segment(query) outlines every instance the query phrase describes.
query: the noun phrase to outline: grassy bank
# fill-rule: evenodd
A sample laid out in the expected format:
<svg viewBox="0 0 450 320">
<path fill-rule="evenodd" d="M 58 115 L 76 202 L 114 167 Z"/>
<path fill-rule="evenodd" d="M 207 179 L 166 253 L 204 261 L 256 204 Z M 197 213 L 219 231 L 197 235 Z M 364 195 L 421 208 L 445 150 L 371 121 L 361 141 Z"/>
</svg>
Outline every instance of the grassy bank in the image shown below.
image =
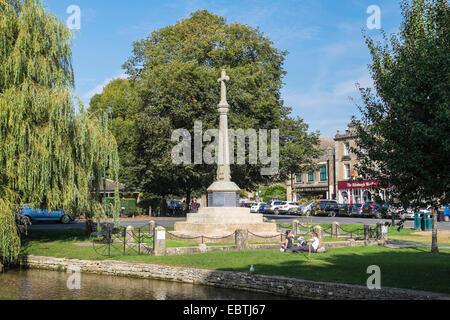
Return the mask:
<svg viewBox="0 0 450 320">
<path fill-rule="evenodd" d="M 378 265 L 381 269 L 381 286 L 440 292 L 450 294 L 450 250 L 441 250 L 440 256 L 431 256 L 429 248 L 403 249 L 392 249 L 372 246 L 364 247 L 331 248 L 326 254 L 312 254 L 312 260 L 308 262 L 306 254 L 282 253 L 277 250 L 269 251 L 251 251 L 215 252 L 198 254 L 158 257 L 145 255 L 125 256 L 113 257 L 118 260 L 204 268 L 209 269 L 248 272 L 250 265 L 254 265 L 257 274 L 285 276 L 311 280 L 339 282 L 343 283 L 365 285 L 369 275 L 366 272 L 368 265 Z M 78 246 L 73 243 L 88 242 L 89 238 L 84 235 L 82 230 L 74 230 L 42 231 L 30 231 L 23 244 L 23 253 L 36 255 L 78 259 L 103 260 L 111 258 L 99 256 L 91 246 Z M 168 246 L 176 246 L 180 243 L 167 241 Z"/>
</svg>

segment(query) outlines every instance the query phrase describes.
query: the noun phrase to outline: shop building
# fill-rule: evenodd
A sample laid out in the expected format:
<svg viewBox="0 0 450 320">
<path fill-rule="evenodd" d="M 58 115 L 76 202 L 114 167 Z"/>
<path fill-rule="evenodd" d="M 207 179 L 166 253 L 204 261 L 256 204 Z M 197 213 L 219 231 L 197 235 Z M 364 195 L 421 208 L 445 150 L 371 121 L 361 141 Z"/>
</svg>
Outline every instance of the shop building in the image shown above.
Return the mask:
<svg viewBox="0 0 450 320">
<path fill-rule="evenodd" d="M 315 160 L 320 168 L 314 172 L 307 172 L 292 176 L 286 183 L 288 201 L 297 201 L 303 198 L 312 198 L 335 199 L 340 203 L 363 203 L 369 201 L 375 201 L 378 196 L 385 201 L 389 196 L 389 190 L 383 189 L 379 187 L 378 181 L 374 180 L 360 180 L 356 169 L 358 162 L 357 156 L 351 151 L 356 147 L 356 129 L 353 123 L 349 123 L 346 131 L 341 134 L 339 130 L 334 138 L 320 137 L 321 149 L 324 150 L 322 156 Z"/>
</svg>

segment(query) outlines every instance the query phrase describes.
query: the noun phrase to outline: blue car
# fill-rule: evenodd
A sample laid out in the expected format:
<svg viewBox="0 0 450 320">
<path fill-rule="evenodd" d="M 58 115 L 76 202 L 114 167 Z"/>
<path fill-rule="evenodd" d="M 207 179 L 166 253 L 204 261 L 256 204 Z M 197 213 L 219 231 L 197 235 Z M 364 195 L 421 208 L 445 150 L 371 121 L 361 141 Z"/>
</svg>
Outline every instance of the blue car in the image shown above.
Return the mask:
<svg viewBox="0 0 450 320">
<path fill-rule="evenodd" d="M 446 205 L 442 207 L 444 207 L 444 221 L 449 222 L 450 220 L 450 205 Z"/>
<path fill-rule="evenodd" d="M 260 213 L 264 214 L 265 212 L 265 208 L 266 204 L 262 204 L 262 206 L 261 204 L 258 210 L 258 213 Z"/>
<path fill-rule="evenodd" d="M 35 221 L 54 221 L 59 222 L 63 224 L 67 224 L 74 221 L 74 219 L 70 213 L 59 210 L 55 210 L 51 211 L 46 209 L 34 209 L 27 207 L 21 207 L 19 211 L 20 219 L 23 224 L 29 224 Z"/>
</svg>

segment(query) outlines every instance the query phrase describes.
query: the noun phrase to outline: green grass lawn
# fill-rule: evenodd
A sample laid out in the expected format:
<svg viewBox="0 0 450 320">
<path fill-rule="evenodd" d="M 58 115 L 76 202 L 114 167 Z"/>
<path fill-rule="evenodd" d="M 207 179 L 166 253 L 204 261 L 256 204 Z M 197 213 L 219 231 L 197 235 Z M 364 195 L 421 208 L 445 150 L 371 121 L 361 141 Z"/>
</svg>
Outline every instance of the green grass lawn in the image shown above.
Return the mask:
<svg viewBox="0 0 450 320">
<path fill-rule="evenodd" d="M 327 281 L 354 284 L 365 285 L 369 276 L 366 272 L 368 265 L 378 265 L 381 269 L 381 285 L 387 287 L 393 287 L 440 292 L 450 294 L 450 250 L 440 250 L 439 256 L 432 256 L 427 248 L 392 249 L 374 246 L 360 247 L 330 248 L 326 254 L 313 254 L 311 261 L 307 261 L 307 254 L 297 253 L 283 253 L 278 250 L 216 252 L 159 257 L 146 255 L 118 256 L 113 259 L 127 261 L 154 263 L 165 265 L 196 267 L 215 270 L 223 270 L 248 272 L 250 265 L 254 265 L 256 274 L 284 276 L 319 281 Z M 33 230 L 24 238 L 22 253 L 35 255 L 77 259 L 100 260 L 111 259 L 107 257 L 99 256 L 91 246 L 78 246 L 73 244 L 79 242 L 86 242 L 90 239 L 84 235 L 83 230 L 65 230 L 49 231 Z M 178 242 L 174 243 L 167 241 L 167 245 L 178 245 Z"/>
</svg>

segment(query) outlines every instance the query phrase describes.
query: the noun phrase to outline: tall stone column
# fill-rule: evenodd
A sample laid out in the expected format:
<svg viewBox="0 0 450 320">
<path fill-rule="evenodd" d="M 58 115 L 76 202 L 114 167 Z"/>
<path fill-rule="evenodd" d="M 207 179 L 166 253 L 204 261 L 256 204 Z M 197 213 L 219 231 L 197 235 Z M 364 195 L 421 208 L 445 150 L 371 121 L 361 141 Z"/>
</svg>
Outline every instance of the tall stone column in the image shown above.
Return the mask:
<svg viewBox="0 0 450 320">
<path fill-rule="evenodd" d="M 230 77 L 226 75 L 226 70 L 222 70 L 221 78 L 217 79 L 221 84 L 221 100 L 218 106 L 219 118 L 220 125 L 219 130 L 218 149 L 217 180 L 208 189 L 208 205 L 211 207 L 237 207 L 239 202 L 240 188 L 235 183 L 231 181 L 230 158 L 229 150 L 228 119 L 229 105 L 227 101 L 225 81 L 229 81 Z"/>
</svg>

